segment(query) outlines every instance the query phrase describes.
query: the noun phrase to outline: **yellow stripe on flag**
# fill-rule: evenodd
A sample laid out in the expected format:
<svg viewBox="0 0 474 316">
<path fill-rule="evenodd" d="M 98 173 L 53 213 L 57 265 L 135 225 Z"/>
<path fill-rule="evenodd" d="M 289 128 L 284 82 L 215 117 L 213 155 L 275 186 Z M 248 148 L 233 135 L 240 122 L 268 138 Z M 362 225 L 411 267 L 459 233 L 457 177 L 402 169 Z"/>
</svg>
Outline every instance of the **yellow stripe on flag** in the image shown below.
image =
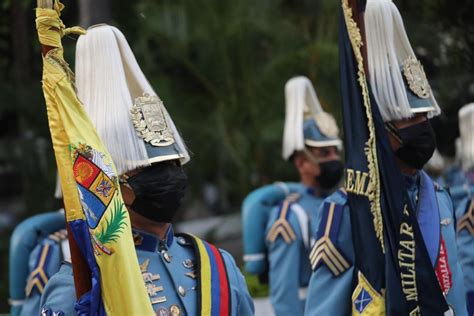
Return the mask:
<svg viewBox="0 0 474 316">
<path fill-rule="evenodd" d="M 200 278 L 201 286 L 201 306 L 202 310 L 201 312 L 201 316 L 211 316 L 211 295 L 210 297 L 211 289 L 211 269 L 209 259 L 209 257 L 204 255 L 208 253 L 203 243 L 200 239 L 193 236 L 195 240 L 199 250 L 200 258 L 200 268 L 201 274 Z"/>
</svg>

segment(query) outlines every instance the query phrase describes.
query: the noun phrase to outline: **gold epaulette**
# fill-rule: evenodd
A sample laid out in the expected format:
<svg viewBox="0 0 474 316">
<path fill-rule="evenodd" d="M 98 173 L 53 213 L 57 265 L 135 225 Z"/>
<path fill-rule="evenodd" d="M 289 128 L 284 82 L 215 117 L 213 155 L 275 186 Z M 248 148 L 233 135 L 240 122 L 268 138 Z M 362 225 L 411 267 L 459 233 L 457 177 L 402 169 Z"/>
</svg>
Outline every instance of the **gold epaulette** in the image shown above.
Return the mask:
<svg viewBox="0 0 474 316">
<path fill-rule="evenodd" d="M 474 199 L 470 199 L 472 200 L 467 204 L 466 209 L 466 210 L 463 216 L 459 221 L 457 225 L 457 231 L 459 232 L 463 230 L 464 229 L 466 229 L 470 235 L 474 235 Z"/>
<path fill-rule="evenodd" d="M 336 203 L 324 203 L 323 212 L 327 213 L 326 217 L 324 213 L 321 221 L 325 220 L 326 221 L 321 223 L 320 229 L 324 227 L 324 233 L 319 236 L 319 238 L 314 245 L 310 253 L 309 257 L 312 269 L 315 270 L 320 265 L 324 263 L 330 270 L 334 276 L 338 276 L 350 268 L 351 265 L 348 261 L 335 245 L 331 239 L 330 233 L 336 216 L 340 217 L 343 214 L 335 214 Z M 336 237 L 339 230 L 339 227 L 336 227 Z M 342 205 L 341 210 L 342 212 Z"/>
<path fill-rule="evenodd" d="M 267 236 L 267 240 L 274 243 L 276 239 L 280 236 L 284 239 L 285 243 L 289 244 L 296 240 L 296 235 L 293 229 L 289 223 L 286 218 L 290 207 L 291 203 L 295 202 L 299 199 L 300 195 L 297 193 L 293 193 L 288 196 L 284 201 L 280 209 L 278 218 L 272 226 Z"/>
</svg>

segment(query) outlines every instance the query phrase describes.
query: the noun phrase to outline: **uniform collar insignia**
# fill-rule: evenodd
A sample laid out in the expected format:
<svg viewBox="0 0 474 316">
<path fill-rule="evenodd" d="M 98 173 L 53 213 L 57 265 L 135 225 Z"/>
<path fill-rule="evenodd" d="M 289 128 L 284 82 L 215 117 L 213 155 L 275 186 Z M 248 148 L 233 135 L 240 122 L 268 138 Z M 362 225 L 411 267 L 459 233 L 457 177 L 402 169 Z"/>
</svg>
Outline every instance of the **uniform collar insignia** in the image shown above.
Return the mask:
<svg viewBox="0 0 474 316">
<path fill-rule="evenodd" d="M 160 240 L 158 236 L 148 233 L 142 231 L 134 228 L 132 231 L 135 244 L 135 248 L 138 250 L 142 250 L 152 252 L 159 251 L 161 247 L 159 246 L 163 246 L 167 249 L 170 248 L 174 240 L 174 231 L 171 225 L 170 225 L 166 233 L 166 237 L 164 240 Z"/>
</svg>

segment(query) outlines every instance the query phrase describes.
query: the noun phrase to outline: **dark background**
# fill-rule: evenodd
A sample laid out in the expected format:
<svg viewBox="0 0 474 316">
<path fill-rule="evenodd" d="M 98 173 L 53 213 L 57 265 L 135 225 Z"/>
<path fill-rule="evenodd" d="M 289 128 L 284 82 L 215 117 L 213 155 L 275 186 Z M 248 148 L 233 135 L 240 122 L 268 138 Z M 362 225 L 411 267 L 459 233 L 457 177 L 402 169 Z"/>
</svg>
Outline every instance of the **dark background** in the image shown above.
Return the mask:
<svg viewBox="0 0 474 316">
<path fill-rule="evenodd" d="M 67 26 L 80 25 L 84 27 L 105 21 L 120 28 L 129 41 L 143 70 L 164 102 L 193 154 L 191 163 L 186 166 L 190 179 L 190 189 L 178 219 L 187 219 L 238 212 L 243 198 L 252 188 L 277 180 L 296 180 L 296 175 L 290 166 L 281 159 L 281 142 L 284 118 L 284 101 L 283 88 L 286 80 L 295 75 L 307 75 L 313 82 L 323 107 L 340 119 L 340 107 L 337 35 L 340 0 L 193 0 L 139 0 L 133 1 L 91 0 L 65 1 L 63 20 Z M 56 170 L 41 87 L 41 56 L 34 23 L 35 0 L 3 0 L 0 4 L 0 275 L 0 312 L 7 311 L 8 283 L 7 277 L 8 243 L 11 230 L 20 220 L 37 213 L 58 209 L 62 204 L 53 197 L 56 178 Z M 424 66 L 444 114 L 434 120 L 441 154 L 454 157 L 454 140 L 458 136 L 457 112 L 460 107 L 474 99 L 474 1 L 427 0 L 421 1 L 400 0 L 395 2 L 401 11 L 413 46 Z M 74 67 L 75 37 L 64 38 L 67 61 Z"/>
</svg>

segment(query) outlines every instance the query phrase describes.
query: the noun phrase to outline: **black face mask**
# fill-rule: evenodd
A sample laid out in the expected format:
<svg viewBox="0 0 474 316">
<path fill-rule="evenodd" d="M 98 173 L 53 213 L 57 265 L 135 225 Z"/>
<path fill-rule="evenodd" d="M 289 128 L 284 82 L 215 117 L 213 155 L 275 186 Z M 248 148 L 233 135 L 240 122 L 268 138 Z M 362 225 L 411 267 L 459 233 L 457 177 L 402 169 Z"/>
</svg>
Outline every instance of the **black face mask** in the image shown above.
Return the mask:
<svg viewBox="0 0 474 316">
<path fill-rule="evenodd" d="M 187 185 L 187 177 L 182 167 L 177 165 L 174 161 L 168 162 L 160 162 L 145 169 L 139 173 L 128 178 L 127 182 L 133 190 L 136 197 L 130 207 L 137 213 L 155 222 L 170 223 L 180 205 Z"/>
<path fill-rule="evenodd" d="M 401 141 L 401 147 L 394 153 L 397 157 L 411 167 L 418 169 L 422 169 L 432 156 L 436 148 L 436 141 L 435 134 L 429 121 L 425 121 L 402 129 L 399 129 L 395 132 Z"/>
<path fill-rule="evenodd" d="M 328 190 L 334 188 L 339 182 L 342 176 L 344 166 L 340 160 L 333 160 L 325 162 L 319 163 L 320 171 L 320 175 L 316 176 L 315 178 L 318 183 L 323 190 Z"/>
</svg>

